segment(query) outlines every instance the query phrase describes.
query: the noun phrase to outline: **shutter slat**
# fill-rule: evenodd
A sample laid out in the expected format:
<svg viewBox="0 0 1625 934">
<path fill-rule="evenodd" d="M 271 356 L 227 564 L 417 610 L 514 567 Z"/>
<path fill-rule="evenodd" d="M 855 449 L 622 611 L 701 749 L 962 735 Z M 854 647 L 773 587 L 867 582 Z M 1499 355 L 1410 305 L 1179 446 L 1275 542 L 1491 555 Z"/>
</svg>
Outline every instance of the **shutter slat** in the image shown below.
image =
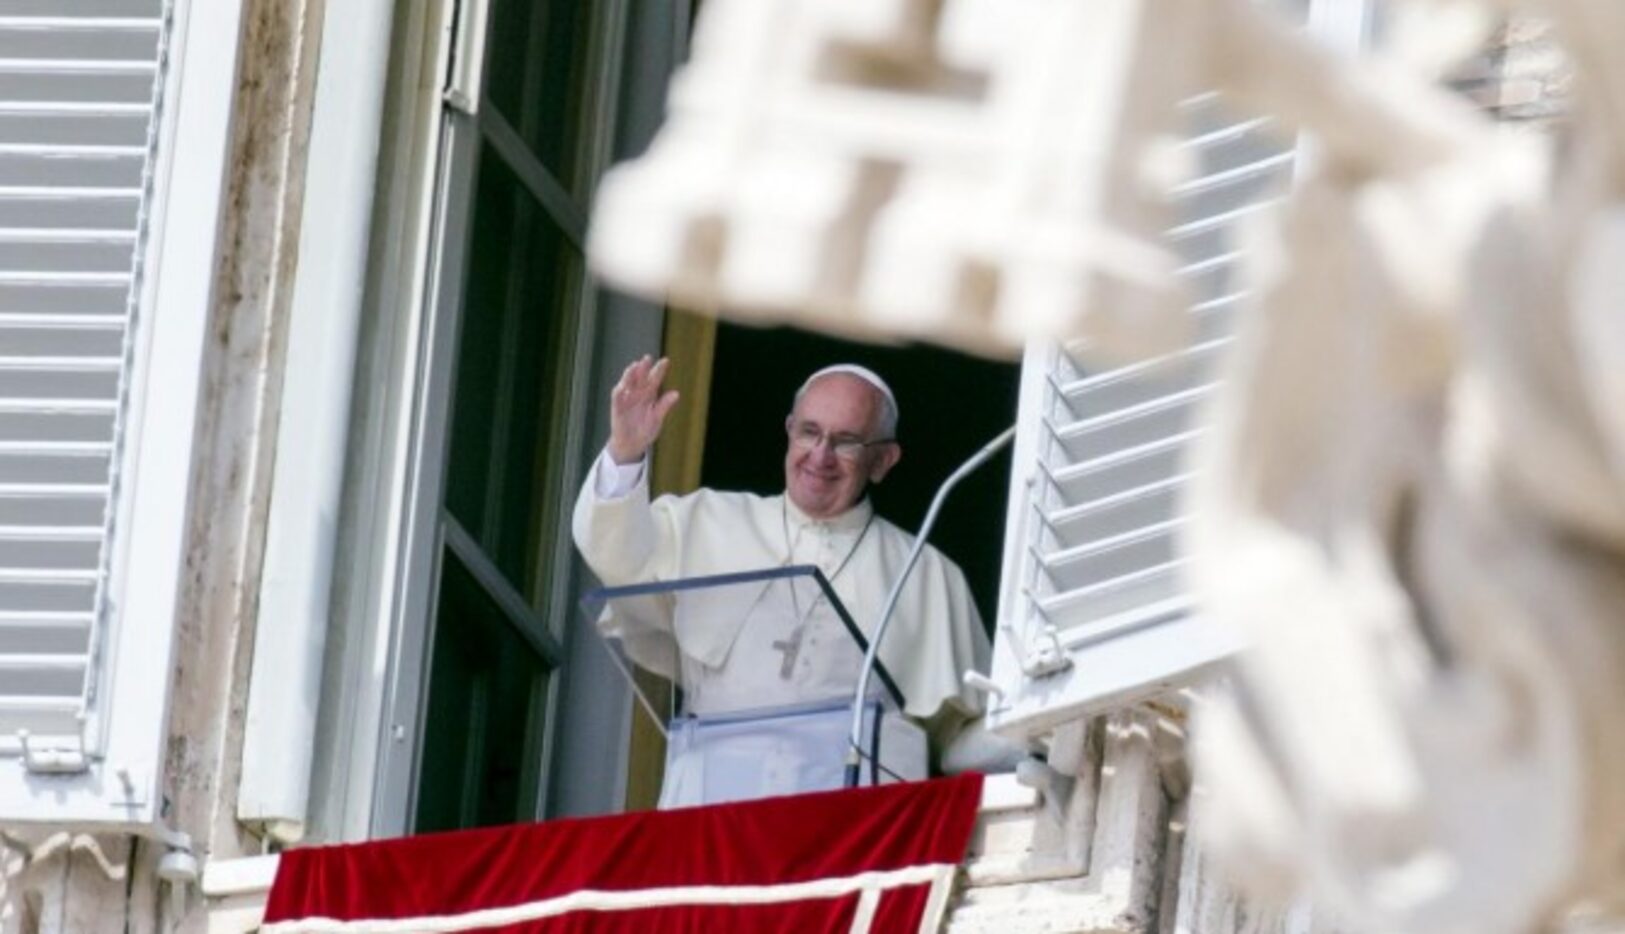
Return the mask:
<svg viewBox="0 0 1625 934">
<path fill-rule="evenodd" d="M 11 101 L 47 104 L 139 104 L 145 101 L 150 93 L 151 70 L 135 71 L 122 67 L 125 63 L 110 62 L 105 68 L 72 70 L 57 67 L 54 63 L 40 63 L 40 67 L 29 69 L 18 63 L 14 68 L 6 68 L 0 62 L 0 97 Z"/>
<path fill-rule="evenodd" d="M 126 186 L 61 185 L 0 185 L 0 197 L 7 198 L 64 201 L 138 201 L 142 195 L 140 187 Z"/>
<path fill-rule="evenodd" d="M 82 673 L 85 665 L 84 656 L 75 654 L 9 653 L 0 652 L 0 675 L 10 675 L 25 669 L 33 668 L 52 673 Z"/>
<path fill-rule="evenodd" d="M 0 329 L 82 329 L 87 331 L 122 330 L 127 320 L 123 315 L 68 314 L 47 314 L 12 312 L 0 312 Z"/>
<path fill-rule="evenodd" d="M 73 148 L 38 146 L 26 151 L 16 148 L 0 148 L 0 186 L 17 188 L 54 186 L 71 184 L 119 189 L 139 189 L 145 154 L 124 152 L 122 147 L 77 147 Z"/>
<path fill-rule="evenodd" d="M 74 542 L 99 541 L 103 533 L 99 526 L 0 526 L 0 539 L 34 542 Z"/>
<path fill-rule="evenodd" d="M 1131 610 L 1091 620 L 1088 624 L 1070 627 L 1062 640 L 1062 647 L 1069 651 L 1083 651 L 1094 645 L 1133 634 L 1137 631 L 1189 615 L 1194 609 L 1194 603 L 1188 596 L 1177 596 L 1151 602 Z"/>
<path fill-rule="evenodd" d="M 45 359 L 54 357 L 70 359 L 77 353 L 79 359 L 112 359 L 116 368 L 119 358 L 111 355 L 120 353 L 122 341 L 122 322 L 115 320 L 112 324 L 54 323 L 18 327 L 0 319 L 0 348 L 25 359 Z"/>
<path fill-rule="evenodd" d="M 109 487 L 105 484 L 32 483 L 19 483 L 17 484 L 0 484 L 0 497 L 45 496 L 85 496 L 106 495 Z"/>
<path fill-rule="evenodd" d="M 24 729 L 33 735 L 50 735 L 77 732 L 77 718 L 81 705 L 77 697 L 26 696 L 14 693 L 15 689 L 8 685 L 0 685 L 0 709 L 6 712 L 6 725 L 10 730 L 0 741 L 0 749 L 14 752 L 16 744 L 15 734 Z"/>
<path fill-rule="evenodd" d="M 127 250 L 134 242 L 134 232 L 114 229 L 78 228 L 0 228 L 0 243 L 41 243 L 64 244 L 119 245 Z M 16 317 L 16 313 L 0 313 L 0 325 Z"/>
<path fill-rule="evenodd" d="M 1295 159 L 1295 152 L 1288 151 L 1209 174 L 1199 175 L 1176 186 L 1172 193 L 1175 198 L 1187 198 L 1244 183 L 1272 178 L 1291 169 Z"/>
<path fill-rule="evenodd" d="M 0 144 L 21 147 L 98 147 L 119 150 L 131 146 L 142 146 L 146 131 L 147 115 L 143 108 L 132 112 L 114 111 L 68 111 L 56 112 L 28 109 L 13 109 L 0 102 Z"/>
<path fill-rule="evenodd" d="M 140 118 L 144 124 L 151 114 L 151 104 L 144 101 L 46 101 L 26 99 L 0 100 L 0 116 L 17 116 L 35 119 L 59 117 L 125 118 Z"/>
<path fill-rule="evenodd" d="M 11 16 L 24 17 L 33 16 L 71 18 L 148 18 L 158 14 L 160 7 L 158 0 L 7 0 L 6 9 Z"/>
<path fill-rule="evenodd" d="M 1280 199 L 1270 198 L 1256 201 L 1239 206 L 1231 210 L 1203 217 L 1172 227 L 1167 231 L 1167 235 L 1177 242 L 1226 233 L 1229 228 L 1253 215 L 1261 214 L 1268 211 L 1280 203 Z"/>
<path fill-rule="evenodd" d="M 1123 406 L 1089 417 L 1085 417 L 1057 429 L 1057 434 L 1063 441 L 1071 435 L 1082 434 L 1139 419 L 1172 408 L 1184 406 L 1202 397 L 1212 388 L 1212 383 L 1174 392 L 1157 394 L 1143 401 Z M 1102 384 L 1107 387 L 1122 384 L 1115 381 Z M 1100 395 L 1097 388 L 1091 395 Z"/>
<path fill-rule="evenodd" d="M 0 399 L 0 414 L 90 416 L 114 413 L 118 408 L 118 399 L 106 400 L 71 398 L 41 398 L 37 399 L 6 397 Z"/>
<path fill-rule="evenodd" d="M 1216 371 L 1219 353 L 1229 341 L 1207 341 L 1180 353 L 1163 357 L 1127 372 L 1116 371 L 1102 376 L 1076 379 L 1056 385 L 1057 396 L 1071 413 L 1101 412 L 1130 413 L 1143 406 L 1152 406 L 1162 400 L 1186 393 L 1200 393 L 1212 384 Z"/>
<path fill-rule="evenodd" d="M 48 525 L 56 523 L 88 524 L 105 521 L 106 501 L 104 497 L 69 495 L 61 496 L 30 495 L 18 497 L 0 496 L 0 521 L 9 524 L 31 524 Z M 0 607 L 7 609 L 19 609 L 0 600 Z"/>
<path fill-rule="evenodd" d="M 142 146 L 101 143 L 80 143 L 41 141 L 20 143 L 0 142 L 0 155 L 19 155 L 81 157 L 123 157 L 144 160 L 146 151 Z M 133 231 L 120 231 L 126 235 L 133 235 Z"/>
<path fill-rule="evenodd" d="M 1218 148 L 1231 145 L 1240 140 L 1257 141 L 1263 131 L 1275 124 L 1272 118 L 1264 118 L 1251 118 L 1201 131 L 1181 141 L 1179 146 L 1193 151 L 1210 153 Z"/>
<path fill-rule="evenodd" d="M 1131 530 L 1109 538 L 1092 540 L 1071 548 L 1042 555 L 1038 559 L 1048 585 L 1057 592 L 1074 591 L 1119 580 L 1145 566 L 1165 564 L 1174 560 L 1173 532 L 1181 523 L 1176 519 Z"/>
<path fill-rule="evenodd" d="M 1095 460 L 1126 449 L 1141 447 L 1190 430 L 1196 405 L 1211 393 L 1212 384 L 1205 384 L 1188 390 L 1165 393 L 1155 386 L 1146 394 L 1151 397 L 1118 410 L 1060 425 L 1052 425 L 1057 452 L 1064 460 L 1051 462 L 1051 468 Z"/>
<path fill-rule="evenodd" d="M 1090 541 L 1080 545 L 1045 554 L 1038 554 L 1037 559 L 1052 575 L 1082 561 L 1136 546 L 1164 539 L 1185 523 L 1185 518 L 1175 518 L 1165 522 L 1155 523 L 1106 538 Z"/>
<path fill-rule="evenodd" d="M 46 482 L 51 480 L 79 485 L 90 483 L 107 476 L 110 465 L 108 451 L 91 454 L 62 454 L 35 450 L 23 453 L 0 452 L 0 484 Z"/>
<path fill-rule="evenodd" d="M 26 611 L 91 612 L 95 605 L 96 583 L 94 579 L 62 578 L 43 578 L 37 575 L 25 576 L 0 573 L 0 600 L 8 607 Z"/>
<path fill-rule="evenodd" d="M 85 629 L 90 625 L 92 618 L 89 614 L 76 613 L 36 612 L 0 611 L 0 629 L 11 629 L 32 627 L 44 629 L 60 629 L 64 630 Z"/>
<path fill-rule="evenodd" d="M 1055 469 L 1049 476 L 1057 485 L 1064 485 L 1097 473 L 1108 472 L 1122 466 L 1134 464 L 1148 458 L 1160 456 L 1170 451 L 1179 451 L 1200 433 L 1200 429 L 1193 428 L 1189 431 L 1172 435 L 1143 445 L 1115 450 L 1100 457 Z M 1069 502 L 1086 502 L 1099 497 L 1070 494 L 1066 497 Z"/>
<path fill-rule="evenodd" d="M 28 441 L 2 440 L 0 444 L 0 457 L 14 456 L 106 456 L 111 450 L 111 444 L 107 442 L 91 441 Z"/>
<path fill-rule="evenodd" d="M 1083 504 L 1069 508 L 1086 511 L 1093 503 L 1112 503 L 1116 497 L 1127 496 L 1144 487 L 1145 476 L 1173 476 L 1178 469 L 1185 447 L 1199 432 L 1193 430 L 1148 444 L 1060 470 L 1050 475 L 1050 480 L 1063 500 L 1068 503 Z"/>
<path fill-rule="evenodd" d="M 8 655 L 86 653 L 93 616 L 87 613 L 13 613 L 0 614 L 0 654 Z"/>
<path fill-rule="evenodd" d="M 1155 602 L 1177 598 L 1183 590 L 1178 574 L 1184 562 L 1170 561 L 1153 567 L 1141 569 L 1100 582 L 1058 593 L 1039 601 L 1040 611 L 1050 622 L 1061 628 L 1068 628 L 1132 611 Z"/>
<path fill-rule="evenodd" d="M 1217 269 L 1233 266 L 1241 259 L 1242 254 L 1237 251 L 1230 251 L 1203 258 L 1184 265 L 1177 269 L 1176 274 L 1185 278 L 1194 278 Z"/>
<path fill-rule="evenodd" d="M 96 569 L 10 567 L 0 566 L 0 584 L 47 585 L 67 585 L 94 584 L 97 577 Z"/>
<path fill-rule="evenodd" d="M 1175 369 L 1188 362 L 1214 353 L 1230 343 L 1230 338 L 1224 337 L 1208 341 L 1199 342 L 1175 352 L 1154 357 L 1102 373 L 1092 373 L 1071 358 L 1074 349 L 1066 349 L 1068 369 L 1052 377 L 1058 392 L 1072 399 L 1094 387 L 1128 380 L 1144 375 L 1154 375 L 1165 369 Z M 0 326 L 5 323 L 0 317 Z"/>
<path fill-rule="evenodd" d="M 23 696 L 40 696 L 75 697 L 82 692 L 88 658 L 82 653 L 51 655 L 0 655 L 0 683 L 5 683 L 5 693 Z"/>
<path fill-rule="evenodd" d="M 157 68 L 152 60 L 103 59 L 0 58 L 0 76 L 13 75 L 46 77 L 62 75 L 81 75 L 142 76 L 151 77 Z M 144 89 L 143 101 L 151 94 L 149 86 Z"/>
<path fill-rule="evenodd" d="M 135 224 L 139 203 L 139 191 L 119 189 L 88 189 L 64 194 L 48 188 L 15 189 L 0 189 L 0 227 L 34 226 L 51 229 L 68 230 Z M 127 280 L 122 282 L 108 281 L 111 286 L 127 286 Z"/>
<path fill-rule="evenodd" d="M 1162 500 L 1174 494 L 1189 478 L 1189 474 L 1179 473 L 1149 482 L 1144 482 L 1144 478 L 1134 487 L 1095 499 L 1070 504 L 1065 508 L 1045 513 L 1045 517 L 1054 529 L 1075 528 L 1091 521 L 1100 521 L 1100 515 L 1154 500 Z M 1115 537 L 1121 531 L 1105 531 L 1102 524 L 1102 532 Z"/>
<path fill-rule="evenodd" d="M 89 31 L 124 31 L 155 32 L 162 26 L 162 19 L 154 17 L 81 16 L 14 15 L 0 15 L 0 30 L 46 30 L 66 32 Z M 7 5 L 8 11 L 15 7 L 13 3 Z"/>
<path fill-rule="evenodd" d="M 154 60 L 161 21 L 148 19 L 36 18 L 0 17 L 0 59 L 51 59 L 122 60 L 151 64 Z"/>
<path fill-rule="evenodd" d="M 1244 292 L 1234 292 L 1221 295 L 1198 302 L 1192 306 L 1192 313 L 1202 315 L 1232 309 L 1238 305 L 1247 297 L 1248 293 Z"/>
<path fill-rule="evenodd" d="M 118 357 L 88 356 L 0 356 L 0 370 L 8 369 L 49 371 L 50 370 L 63 370 L 71 372 L 95 372 L 116 371 L 120 369 L 122 359 Z"/>
</svg>

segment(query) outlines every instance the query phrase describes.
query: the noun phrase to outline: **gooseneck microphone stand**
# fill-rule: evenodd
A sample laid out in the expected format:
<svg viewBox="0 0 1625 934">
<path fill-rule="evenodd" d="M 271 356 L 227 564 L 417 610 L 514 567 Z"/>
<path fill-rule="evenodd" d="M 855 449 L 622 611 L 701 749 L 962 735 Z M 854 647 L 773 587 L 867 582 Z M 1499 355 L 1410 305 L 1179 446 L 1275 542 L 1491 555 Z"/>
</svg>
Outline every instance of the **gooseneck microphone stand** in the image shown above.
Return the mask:
<svg viewBox="0 0 1625 934">
<path fill-rule="evenodd" d="M 851 706 L 851 721 L 848 747 L 845 760 L 845 787 L 856 787 L 859 781 L 861 761 L 863 714 L 869 681 L 878 659 L 878 652 L 905 584 L 926 544 L 928 535 L 947 496 L 959 482 L 990 459 L 1013 439 L 1016 429 L 1013 425 L 981 448 L 955 470 L 940 486 L 931 503 L 901 572 L 889 592 L 876 628 L 869 641 Z"/>
</svg>

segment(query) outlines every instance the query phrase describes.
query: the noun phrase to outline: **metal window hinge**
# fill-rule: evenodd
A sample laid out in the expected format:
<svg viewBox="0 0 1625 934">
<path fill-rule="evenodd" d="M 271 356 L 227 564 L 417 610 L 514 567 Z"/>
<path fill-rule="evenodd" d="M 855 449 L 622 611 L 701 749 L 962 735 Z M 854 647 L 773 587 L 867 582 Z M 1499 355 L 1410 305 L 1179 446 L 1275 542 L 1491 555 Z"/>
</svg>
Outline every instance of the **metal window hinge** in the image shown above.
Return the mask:
<svg viewBox="0 0 1625 934">
<path fill-rule="evenodd" d="M 1038 645 L 1028 648 L 1014 626 L 1008 625 L 1001 627 L 1015 653 L 1020 668 L 1027 677 L 1036 679 L 1049 676 L 1069 669 L 1073 664 L 1061 644 L 1056 626 L 1046 624 L 1040 629 Z"/>
<path fill-rule="evenodd" d="M 987 675 L 973 670 L 968 670 L 963 673 L 962 683 L 966 686 L 985 694 L 996 700 L 1002 701 L 1005 696 L 1005 690 Z"/>
<path fill-rule="evenodd" d="M 462 0 L 454 5 L 443 27 L 448 35 L 445 65 L 443 99 L 452 108 L 467 114 L 475 114 L 479 107 L 483 71 L 488 0 Z"/>
<path fill-rule="evenodd" d="M 22 754 L 22 762 L 27 771 L 39 774 L 74 774 L 89 770 L 89 758 L 85 750 L 83 736 L 74 735 L 33 736 L 26 730 L 18 730 L 17 735 Z"/>
</svg>

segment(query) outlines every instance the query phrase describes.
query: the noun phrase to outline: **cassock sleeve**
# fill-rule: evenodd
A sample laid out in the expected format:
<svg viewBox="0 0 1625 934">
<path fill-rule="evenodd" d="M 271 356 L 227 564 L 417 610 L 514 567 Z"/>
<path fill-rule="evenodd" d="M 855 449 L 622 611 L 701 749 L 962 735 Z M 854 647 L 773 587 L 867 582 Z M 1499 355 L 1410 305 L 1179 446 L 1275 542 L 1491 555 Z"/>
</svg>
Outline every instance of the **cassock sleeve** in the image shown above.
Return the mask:
<svg viewBox="0 0 1625 934">
<path fill-rule="evenodd" d="M 572 519 L 572 536 L 585 562 L 606 586 L 620 586 L 675 577 L 681 550 L 669 496 L 650 502 L 646 469 L 631 470 L 608 463 L 607 453 L 600 456 L 581 487 Z M 605 610 L 597 622 L 600 632 L 619 641 L 626 654 L 640 666 L 672 679 L 678 676 L 677 649 L 672 629 L 672 600 L 668 594 L 634 599 L 624 598 Z"/>
<path fill-rule="evenodd" d="M 675 578 L 678 559 L 677 531 L 669 508 L 658 508 L 650 499 L 646 470 L 640 470 L 630 489 L 618 496 L 604 496 L 598 492 L 605 455 L 601 455 L 580 490 L 573 515 L 572 533 L 575 544 L 588 565 L 606 586 L 620 586 L 654 580 Z"/>
<path fill-rule="evenodd" d="M 990 656 L 989 642 L 962 570 L 934 548 L 928 548 L 915 572 L 916 580 L 905 592 L 897 624 L 901 631 L 887 634 L 881 656 L 905 685 L 910 716 L 950 730 L 963 720 L 981 714 L 982 698 L 961 682 L 965 670 L 986 671 Z"/>
<path fill-rule="evenodd" d="M 761 556 L 760 536 L 754 534 L 753 505 L 761 498 L 701 491 L 681 496 L 664 495 L 650 501 L 646 471 L 624 496 L 601 496 L 596 469 L 584 484 L 577 501 L 572 524 L 573 538 L 583 558 L 604 585 L 613 587 L 672 580 L 728 570 L 751 570 L 769 563 Z M 639 663 L 662 672 L 669 662 L 657 667 L 646 660 L 651 654 L 642 640 L 675 639 L 685 655 L 713 668 L 722 664 L 746 617 L 737 614 L 724 622 L 681 611 L 694 608 L 700 597 L 690 593 L 682 602 L 662 595 L 663 611 L 657 614 L 642 606 L 634 618 L 625 605 L 599 619 L 599 630 L 620 640 Z"/>
</svg>

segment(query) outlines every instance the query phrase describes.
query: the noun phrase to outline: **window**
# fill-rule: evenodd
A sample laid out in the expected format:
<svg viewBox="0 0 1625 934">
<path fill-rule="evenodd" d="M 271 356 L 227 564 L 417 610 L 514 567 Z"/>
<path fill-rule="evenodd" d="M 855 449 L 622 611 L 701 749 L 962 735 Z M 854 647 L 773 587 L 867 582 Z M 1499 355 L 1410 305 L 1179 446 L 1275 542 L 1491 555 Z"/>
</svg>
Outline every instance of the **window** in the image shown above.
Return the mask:
<svg viewBox="0 0 1625 934">
<path fill-rule="evenodd" d="M 0 23 L 0 46 L 10 63 L 0 81 L 0 330 L 0 758 L 21 758 L 22 768 L 0 768 L 0 816 L 17 820 L 151 823 L 159 819 L 159 769 L 203 345 L 227 152 L 236 47 L 215 37 L 237 35 L 237 5 L 136 0 L 21 0 Z"/>
<path fill-rule="evenodd" d="M 627 8 L 623 3 L 539 3 L 495 0 L 461 10 L 460 26 L 484 31 L 461 42 L 465 74 L 483 71 L 478 83 L 455 89 L 443 116 L 441 158 L 423 396 L 413 450 L 415 482 L 402 576 L 405 597 L 391 720 L 407 726 L 401 742 L 389 744 L 379 822 L 387 829 L 424 831 L 530 819 L 543 815 L 571 600 L 568 516 L 585 405 L 579 388 L 591 358 L 577 351 L 593 295 L 587 284 L 582 251 L 590 186 L 603 157 Z"/>
</svg>

